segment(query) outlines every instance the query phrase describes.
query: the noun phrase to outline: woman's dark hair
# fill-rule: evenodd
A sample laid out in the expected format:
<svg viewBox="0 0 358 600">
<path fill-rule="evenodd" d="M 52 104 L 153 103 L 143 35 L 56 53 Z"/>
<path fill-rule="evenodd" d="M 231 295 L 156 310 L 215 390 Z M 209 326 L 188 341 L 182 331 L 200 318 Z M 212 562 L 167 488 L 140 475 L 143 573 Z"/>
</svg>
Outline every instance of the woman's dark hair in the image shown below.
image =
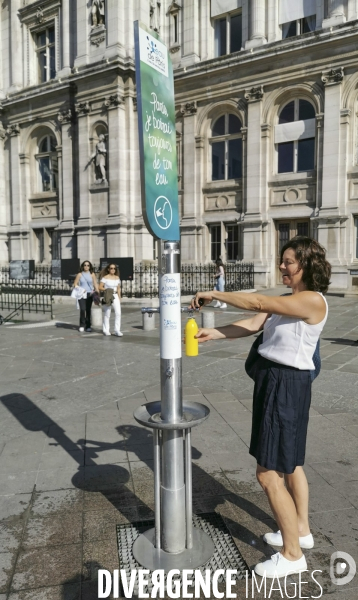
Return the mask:
<svg viewBox="0 0 358 600">
<path fill-rule="evenodd" d="M 306 236 L 296 236 L 284 245 L 281 251 L 281 262 L 282 262 L 284 252 L 288 249 L 294 250 L 296 259 L 299 263 L 303 271 L 302 281 L 306 286 L 308 290 L 326 293 L 330 284 L 331 270 L 331 265 L 326 259 L 326 250 L 315 240 Z"/>
<path fill-rule="evenodd" d="M 218 267 L 222 266 L 224 269 L 224 265 L 222 260 L 221 259 L 217 259 L 215 262 L 216 266 Z"/>
<path fill-rule="evenodd" d="M 110 274 L 110 267 L 113 266 L 115 267 L 115 274 L 118 278 L 120 277 L 120 273 L 118 267 L 118 266 L 113 263 L 111 263 L 109 264 L 101 270 L 99 277 L 100 280 L 107 275 Z"/>
<path fill-rule="evenodd" d="M 85 263 L 88 263 L 90 267 L 89 270 L 89 271 L 92 275 L 94 271 L 92 263 L 88 260 L 84 260 L 80 266 L 80 271 L 82 272 L 84 271 L 84 267 Z"/>
</svg>

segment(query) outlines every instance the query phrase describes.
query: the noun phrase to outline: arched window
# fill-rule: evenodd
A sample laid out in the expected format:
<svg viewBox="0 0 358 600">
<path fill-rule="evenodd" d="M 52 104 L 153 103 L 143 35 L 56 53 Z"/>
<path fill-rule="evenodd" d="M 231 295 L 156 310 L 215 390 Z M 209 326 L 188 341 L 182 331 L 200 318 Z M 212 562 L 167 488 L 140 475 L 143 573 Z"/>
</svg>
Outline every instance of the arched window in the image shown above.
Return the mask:
<svg viewBox="0 0 358 600">
<path fill-rule="evenodd" d="M 235 179 L 242 177 L 242 148 L 241 121 L 236 115 L 228 113 L 218 118 L 214 123 L 212 129 L 211 147 L 212 161 L 212 181 L 220 180 Z"/>
<path fill-rule="evenodd" d="M 278 165 L 277 169 L 278 173 L 299 172 L 313 170 L 315 167 L 315 111 L 313 106 L 309 101 L 302 99 L 295 99 L 284 106 L 279 113 L 278 124 L 275 128 L 275 141 L 277 149 L 278 159 Z"/>
<path fill-rule="evenodd" d="M 56 148 L 56 138 L 52 135 L 47 135 L 41 139 L 38 145 L 38 152 L 35 157 L 38 165 L 38 192 L 45 192 L 56 191 L 58 186 L 58 162 Z"/>
</svg>

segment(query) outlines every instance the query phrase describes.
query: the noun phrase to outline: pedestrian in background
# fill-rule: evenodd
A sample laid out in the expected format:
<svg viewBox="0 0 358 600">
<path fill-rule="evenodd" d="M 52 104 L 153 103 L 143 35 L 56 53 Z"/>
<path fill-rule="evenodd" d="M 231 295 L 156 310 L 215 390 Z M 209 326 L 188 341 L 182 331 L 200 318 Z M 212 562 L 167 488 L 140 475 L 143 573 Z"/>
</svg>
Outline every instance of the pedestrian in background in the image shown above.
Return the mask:
<svg viewBox="0 0 358 600">
<path fill-rule="evenodd" d="M 87 332 L 91 332 L 91 310 L 93 299 L 93 293 L 99 291 L 98 284 L 94 272 L 93 267 L 90 261 L 84 261 L 80 267 L 80 271 L 76 276 L 74 283 L 75 288 L 81 287 L 84 291 L 84 296 L 78 300 L 80 311 L 80 324 L 79 331 L 84 332 L 85 328 Z"/>
<path fill-rule="evenodd" d="M 120 301 L 121 297 L 120 274 L 118 268 L 115 264 L 110 264 L 102 270 L 100 274 L 100 283 L 99 287 L 100 291 L 112 290 L 113 294 L 112 302 L 103 306 L 103 334 L 107 336 L 111 336 L 110 329 L 110 321 L 111 307 L 113 307 L 115 314 L 115 319 L 114 334 L 117 336 L 123 336 L 123 334 L 120 330 L 121 326 L 121 306 Z"/>
<path fill-rule="evenodd" d="M 307 569 L 307 563 L 301 549 L 314 547 L 314 540 L 310 531 L 308 515 L 309 497 L 308 483 L 303 469 L 311 396 L 311 371 L 315 369 L 313 358 L 319 338 L 328 316 L 328 306 L 324 296 L 330 283 L 331 265 L 327 262 L 325 249 L 316 241 L 304 236 L 296 236 L 282 248 L 280 269 L 283 284 L 292 289 L 292 295 L 271 297 L 260 294 L 209 292 L 198 292 L 192 302 L 193 308 L 198 308 L 200 299 L 204 299 L 204 305 L 214 300 L 224 301 L 237 308 L 253 311 L 256 315 L 224 327 L 213 329 L 199 329 L 197 336 L 199 342 L 225 338 L 239 338 L 249 336 L 263 330 L 263 334 L 254 342 L 245 366 L 247 372 L 255 381 L 253 403 L 251 439 L 249 453 L 257 459 L 256 476 L 268 499 L 279 528 L 277 532 L 264 534 L 264 541 L 274 546 L 283 546 L 282 550 L 264 562 L 255 566 L 256 574 L 270 578 L 281 577 Z"/>
<path fill-rule="evenodd" d="M 225 271 L 223 263 L 221 259 L 217 259 L 216 262 L 216 268 L 215 279 L 216 279 L 215 283 L 214 290 L 221 292 L 225 292 Z M 222 308 L 227 308 L 227 304 L 224 302 L 217 301 L 214 307 L 224 309 Z"/>
</svg>

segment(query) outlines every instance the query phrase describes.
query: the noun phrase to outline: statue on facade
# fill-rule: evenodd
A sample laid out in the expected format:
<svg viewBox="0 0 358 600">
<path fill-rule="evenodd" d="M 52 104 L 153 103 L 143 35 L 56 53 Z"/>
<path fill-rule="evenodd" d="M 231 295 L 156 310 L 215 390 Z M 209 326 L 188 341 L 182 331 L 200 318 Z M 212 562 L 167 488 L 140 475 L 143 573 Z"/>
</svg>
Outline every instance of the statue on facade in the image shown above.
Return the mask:
<svg viewBox="0 0 358 600">
<path fill-rule="evenodd" d="M 150 28 L 159 33 L 160 27 L 160 12 L 161 2 L 158 0 L 150 0 Z"/>
<path fill-rule="evenodd" d="M 106 166 L 107 151 L 105 143 L 105 135 L 100 133 L 98 140 L 99 140 L 96 145 L 96 149 L 95 153 L 92 158 L 95 162 L 95 169 L 96 183 L 107 183 Z"/>
<path fill-rule="evenodd" d="M 91 13 L 92 21 L 92 25 L 93 27 L 97 27 L 99 25 L 104 25 L 105 23 L 105 0 L 92 0 Z"/>
</svg>

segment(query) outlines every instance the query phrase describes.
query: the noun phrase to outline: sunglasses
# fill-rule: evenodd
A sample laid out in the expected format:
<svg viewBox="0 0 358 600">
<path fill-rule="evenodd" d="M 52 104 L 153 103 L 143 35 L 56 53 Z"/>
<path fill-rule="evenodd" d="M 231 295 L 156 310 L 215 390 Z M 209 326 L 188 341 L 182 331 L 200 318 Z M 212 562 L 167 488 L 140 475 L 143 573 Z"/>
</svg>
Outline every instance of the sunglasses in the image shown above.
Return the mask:
<svg viewBox="0 0 358 600">
<path fill-rule="evenodd" d="M 84 263 L 84 267 L 90 267 L 90 264 L 86 263 L 85 265 Z"/>
<path fill-rule="evenodd" d="M 110 267 L 109 271 L 110 270 L 116 270 L 116 267 Z"/>
</svg>

